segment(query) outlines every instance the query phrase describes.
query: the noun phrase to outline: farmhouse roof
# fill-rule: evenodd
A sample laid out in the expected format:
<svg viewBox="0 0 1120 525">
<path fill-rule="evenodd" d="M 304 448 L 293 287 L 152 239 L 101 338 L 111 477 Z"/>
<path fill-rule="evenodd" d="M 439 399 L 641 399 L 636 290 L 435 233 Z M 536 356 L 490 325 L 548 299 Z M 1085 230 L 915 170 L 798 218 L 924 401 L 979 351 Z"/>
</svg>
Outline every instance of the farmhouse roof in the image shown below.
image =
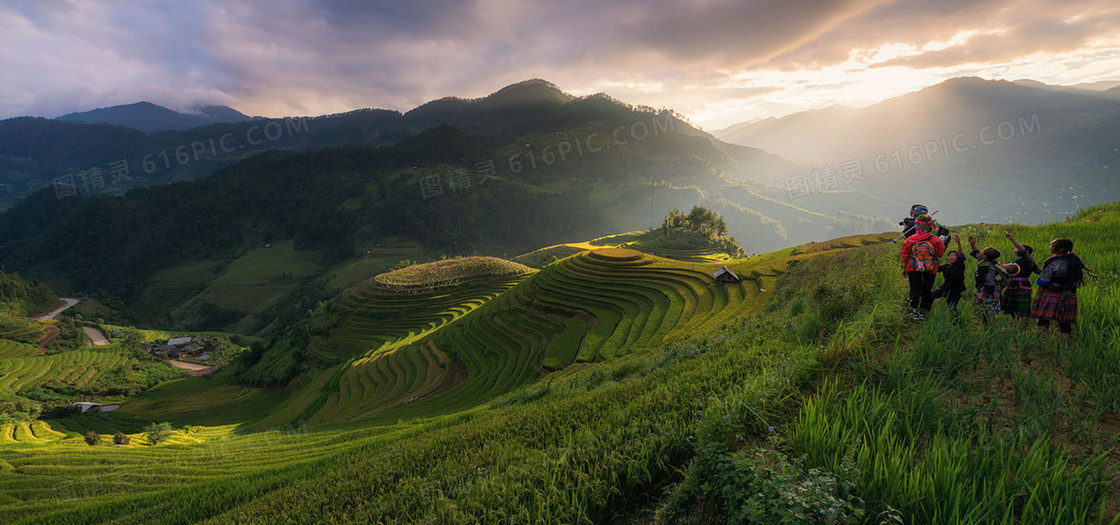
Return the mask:
<svg viewBox="0 0 1120 525">
<path fill-rule="evenodd" d="M 718 279 L 720 277 L 725 274 L 735 278 L 735 279 L 739 279 L 739 277 L 736 273 L 731 270 L 726 266 L 722 266 L 721 268 L 717 270 L 713 273 L 713 277 Z"/>
<path fill-rule="evenodd" d="M 186 344 L 190 342 L 192 338 L 190 337 L 180 337 L 174 338 L 169 339 L 167 344 L 170 346 L 176 346 Z"/>
<path fill-rule="evenodd" d="M 76 406 L 80 408 L 81 412 L 84 413 L 88 410 L 92 408 L 102 406 L 98 403 L 86 402 L 76 402 L 71 405 Z"/>
</svg>

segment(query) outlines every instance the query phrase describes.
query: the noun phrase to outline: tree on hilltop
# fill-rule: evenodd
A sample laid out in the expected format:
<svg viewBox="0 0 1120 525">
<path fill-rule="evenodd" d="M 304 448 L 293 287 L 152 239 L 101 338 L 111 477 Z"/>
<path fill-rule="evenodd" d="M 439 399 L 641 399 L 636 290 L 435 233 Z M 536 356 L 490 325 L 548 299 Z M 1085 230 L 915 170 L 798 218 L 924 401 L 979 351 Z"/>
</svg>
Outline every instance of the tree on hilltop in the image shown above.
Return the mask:
<svg viewBox="0 0 1120 525">
<path fill-rule="evenodd" d="M 669 230 L 680 229 L 709 233 L 716 237 L 726 236 L 727 227 L 723 218 L 714 212 L 704 207 L 694 206 L 687 215 L 675 208 L 666 215 L 662 228 L 664 234 L 668 234 Z"/>
</svg>

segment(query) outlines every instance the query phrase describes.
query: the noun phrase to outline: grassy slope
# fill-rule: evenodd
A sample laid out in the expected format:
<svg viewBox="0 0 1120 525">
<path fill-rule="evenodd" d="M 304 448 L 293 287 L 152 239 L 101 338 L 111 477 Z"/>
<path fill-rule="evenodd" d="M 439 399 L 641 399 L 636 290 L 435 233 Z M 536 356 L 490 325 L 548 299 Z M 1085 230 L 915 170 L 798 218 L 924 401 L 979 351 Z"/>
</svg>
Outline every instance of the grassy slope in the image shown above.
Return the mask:
<svg viewBox="0 0 1120 525">
<path fill-rule="evenodd" d="M 44 285 L 24 279 L 12 274 L 0 273 L 0 358 L 28 357 L 40 354 L 37 345 L 50 335 L 48 328 L 51 322 L 40 321 L 32 317 L 49 311 L 60 305 L 58 296 Z"/>
<path fill-rule="evenodd" d="M 722 246 L 703 233 L 680 229 L 673 229 L 666 233 L 659 229 L 653 229 L 640 237 L 624 244 L 623 246 L 654 255 L 692 262 L 715 262 L 732 260 L 742 254 L 742 248 L 735 244 L 729 239 L 725 241 L 726 245 Z"/>
<path fill-rule="evenodd" d="M 128 402 L 118 411 L 118 415 L 140 420 L 155 419 L 170 422 L 178 426 L 189 425 L 221 426 L 226 425 L 236 425 L 244 422 L 247 415 L 267 413 L 288 396 L 284 390 L 251 388 L 235 384 L 233 380 L 232 369 L 227 368 L 204 378 L 177 379 L 163 383 Z"/>
<path fill-rule="evenodd" d="M 113 345 L 92 349 L 76 350 L 57 354 L 18 358 L 0 359 L 0 391 L 16 392 L 25 387 L 36 386 L 44 382 L 52 381 L 80 386 L 95 381 L 109 371 L 134 361 L 130 354 Z"/>
<path fill-rule="evenodd" d="M 870 521 L 894 517 L 906 522 L 985 521 L 1079 523 L 1116 512 L 1116 495 L 1094 480 L 1116 457 L 1095 453 L 1110 448 L 1120 407 L 1120 354 L 1117 333 L 1119 246 L 1107 233 L 1120 226 L 1116 210 L 1090 212 L 1082 222 L 1015 229 L 1019 239 L 1039 247 L 1056 234 L 1075 238 L 1079 252 L 1098 274 L 1081 293 L 1083 317 L 1071 348 L 1004 318 L 986 327 L 967 316 L 955 327 L 940 306 L 928 322 L 915 326 L 903 318 L 896 303 L 905 290 L 897 272 L 895 245 L 882 244 L 842 251 L 803 254 L 779 285 L 770 285 L 765 312 L 606 362 L 577 366 L 458 414 L 381 426 L 360 423 L 236 436 L 228 428 L 196 429 L 195 444 L 90 448 L 72 438 L 48 444 L 0 446 L 0 520 L 34 523 L 106 521 L 156 522 L 304 521 L 310 516 L 337 521 L 527 522 L 532 521 L 595 522 L 640 517 L 674 521 L 735 519 L 749 496 L 758 494 L 760 522 L 782 515 L 797 521 Z M 804 455 L 783 477 L 771 466 Z"/>
<path fill-rule="evenodd" d="M 400 291 L 423 290 L 494 277 L 513 276 L 530 273 L 531 268 L 518 263 L 492 257 L 463 257 L 413 265 L 377 275 L 372 280 L 379 286 Z"/>
<path fill-rule="evenodd" d="M 634 249 L 652 255 L 687 262 L 695 262 L 702 263 L 734 260 L 734 256 L 700 233 L 681 230 L 675 230 L 668 235 L 664 235 L 659 228 L 649 231 L 636 231 L 602 237 L 584 242 L 559 244 L 543 248 L 517 256 L 513 260 L 532 267 L 539 268 L 584 250 L 618 246 Z"/>
<path fill-rule="evenodd" d="M 285 298 L 302 284 L 312 279 L 321 279 L 326 289 L 339 292 L 396 265 L 403 259 L 425 259 L 429 257 L 416 242 L 406 239 L 388 239 L 377 245 L 371 245 L 363 249 L 364 254 L 324 268 L 317 252 L 294 250 L 292 241 L 280 241 L 268 247 L 256 247 L 235 258 L 224 260 L 189 261 L 156 272 L 148 281 L 132 308 L 135 313 L 155 319 L 169 312 L 174 322 L 185 327 L 198 324 L 198 309 L 202 302 L 233 310 L 243 316 L 236 322 L 223 328 L 240 333 L 251 333 L 261 314 Z"/>
<path fill-rule="evenodd" d="M 316 262 L 317 254 L 295 251 L 291 241 L 283 241 L 268 247 L 261 247 L 250 250 L 230 264 L 224 273 L 209 283 L 193 300 L 211 303 L 226 308 L 248 313 L 259 312 L 271 306 L 290 292 L 305 278 L 316 274 L 320 270 Z"/>
</svg>

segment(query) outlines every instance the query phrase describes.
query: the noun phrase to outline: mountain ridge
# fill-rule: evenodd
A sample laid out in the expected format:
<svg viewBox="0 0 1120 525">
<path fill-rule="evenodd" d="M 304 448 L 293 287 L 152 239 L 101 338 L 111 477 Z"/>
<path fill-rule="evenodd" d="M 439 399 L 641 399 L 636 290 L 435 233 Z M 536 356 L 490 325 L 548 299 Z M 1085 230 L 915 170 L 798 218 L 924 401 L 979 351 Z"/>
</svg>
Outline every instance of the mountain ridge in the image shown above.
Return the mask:
<svg viewBox="0 0 1120 525">
<path fill-rule="evenodd" d="M 148 133 L 163 131 L 181 131 L 216 123 L 227 123 L 249 121 L 250 117 L 228 106 L 212 105 L 194 106 L 194 113 L 183 113 L 146 101 L 141 101 L 136 103 L 110 106 L 58 116 L 54 120 L 92 124 L 104 124 L 122 126 Z"/>
<path fill-rule="evenodd" d="M 1075 212 L 1078 208 L 1110 201 L 1120 194 L 1120 185 L 1109 169 L 1120 159 L 1111 138 L 1120 124 L 1120 99 L 1101 92 L 1055 87 L 1037 83 L 960 77 L 860 109 L 835 107 L 726 128 L 716 136 L 729 142 L 757 147 L 791 160 L 805 162 L 834 171 L 844 165 L 860 165 L 868 176 L 861 190 L 892 199 L 954 203 L 945 221 L 970 208 L 986 209 L 980 220 L 1041 222 Z"/>
</svg>

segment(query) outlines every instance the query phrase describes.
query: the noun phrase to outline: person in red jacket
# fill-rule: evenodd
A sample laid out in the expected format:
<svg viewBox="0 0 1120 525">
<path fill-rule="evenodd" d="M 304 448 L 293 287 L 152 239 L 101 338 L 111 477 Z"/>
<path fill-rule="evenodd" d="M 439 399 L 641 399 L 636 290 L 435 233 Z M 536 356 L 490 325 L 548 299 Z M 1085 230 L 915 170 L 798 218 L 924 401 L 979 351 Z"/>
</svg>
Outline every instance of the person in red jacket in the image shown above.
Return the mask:
<svg viewBox="0 0 1120 525">
<path fill-rule="evenodd" d="M 908 278 L 910 290 L 911 319 L 922 320 L 930 309 L 933 301 L 932 289 L 938 272 L 939 260 L 944 254 L 945 248 L 943 241 L 932 233 L 937 230 L 936 223 L 927 215 L 919 215 L 915 221 L 916 233 L 908 237 L 901 248 L 901 260 L 904 275 Z"/>
</svg>

